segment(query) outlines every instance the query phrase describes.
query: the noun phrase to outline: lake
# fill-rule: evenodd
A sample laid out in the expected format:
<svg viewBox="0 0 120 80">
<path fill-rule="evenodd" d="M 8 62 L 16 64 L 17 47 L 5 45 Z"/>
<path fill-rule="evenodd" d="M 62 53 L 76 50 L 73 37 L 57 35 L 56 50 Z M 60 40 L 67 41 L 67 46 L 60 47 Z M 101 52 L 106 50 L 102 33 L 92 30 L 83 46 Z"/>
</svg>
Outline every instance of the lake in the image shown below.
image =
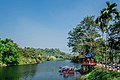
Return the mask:
<svg viewBox="0 0 120 80">
<path fill-rule="evenodd" d="M 71 61 L 69 60 L 65 60 L 61 61 L 49 61 L 42 63 L 29 65 L 13 66 L 4 67 L 0 67 L 0 80 L 76 80 L 76 78 L 80 76 L 80 72 L 79 74 L 78 72 L 73 75 L 69 75 L 65 76 L 62 75 L 58 72 L 59 68 L 59 67 L 64 66 L 72 66 L 70 67 L 75 66 L 80 67 L 80 64 L 71 63 Z"/>
</svg>

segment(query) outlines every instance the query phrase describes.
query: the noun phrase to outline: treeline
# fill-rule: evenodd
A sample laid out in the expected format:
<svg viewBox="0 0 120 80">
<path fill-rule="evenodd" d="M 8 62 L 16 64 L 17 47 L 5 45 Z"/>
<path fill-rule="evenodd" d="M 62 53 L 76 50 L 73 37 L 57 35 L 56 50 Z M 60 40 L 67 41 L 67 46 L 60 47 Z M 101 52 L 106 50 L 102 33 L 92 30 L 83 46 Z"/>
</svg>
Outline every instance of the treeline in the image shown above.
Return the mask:
<svg viewBox="0 0 120 80">
<path fill-rule="evenodd" d="M 56 48 L 55 49 L 51 49 L 45 48 L 46 49 L 41 49 L 37 48 L 39 49 L 27 47 L 23 48 L 19 47 L 16 43 L 13 42 L 13 40 L 7 38 L 3 40 L 1 38 L 0 41 L 0 65 L 16 65 L 29 64 L 40 63 L 45 61 L 54 60 L 68 59 L 69 57 L 69 55 L 65 53 L 60 51 L 60 50 Z"/>
<path fill-rule="evenodd" d="M 70 31 L 69 30 L 68 36 L 69 34 L 68 40 L 69 38 L 68 47 L 70 47 L 71 48 L 73 53 L 77 54 L 77 56 L 75 56 L 71 59 L 74 61 L 78 62 L 81 57 L 86 54 L 86 50 L 90 50 L 89 51 L 94 53 L 95 55 L 95 60 L 98 62 L 102 61 L 106 63 L 115 62 L 120 63 L 120 11 L 117 9 L 116 8 L 117 4 L 115 3 L 110 4 L 109 2 L 106 2 L 107 5 L 108 6 L 100 11 L 100 15 L 96 17 L 94 16 L 87 16 L 81 21 L 80 22 L 77 26 Z"/>
</svg>

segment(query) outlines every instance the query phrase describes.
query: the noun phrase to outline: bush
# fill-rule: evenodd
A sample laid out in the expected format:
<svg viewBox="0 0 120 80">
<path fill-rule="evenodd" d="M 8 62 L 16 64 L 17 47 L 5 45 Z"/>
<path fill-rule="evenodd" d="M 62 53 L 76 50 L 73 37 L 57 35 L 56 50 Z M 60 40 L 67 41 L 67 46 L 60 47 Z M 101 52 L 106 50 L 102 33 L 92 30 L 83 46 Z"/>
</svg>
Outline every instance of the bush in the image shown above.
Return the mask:
<svg viewBox="0 0 120 80">
<path fill-rule="evenodd" d="M 93 71 L 85 75 L 85 80 L 120 80 L 120 72 L 116 72 L 112 71 L 112 72 L 104 70 L 105 69 L 94 69 Z"/>
</svg>

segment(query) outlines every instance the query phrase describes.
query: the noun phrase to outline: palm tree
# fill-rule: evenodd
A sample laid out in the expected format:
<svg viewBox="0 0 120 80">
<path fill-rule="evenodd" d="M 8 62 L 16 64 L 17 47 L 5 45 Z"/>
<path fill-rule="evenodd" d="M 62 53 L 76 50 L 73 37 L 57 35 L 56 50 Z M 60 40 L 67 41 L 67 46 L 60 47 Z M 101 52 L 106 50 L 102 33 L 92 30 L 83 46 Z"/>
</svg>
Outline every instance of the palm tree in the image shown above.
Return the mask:
<svg viewBox="0 0 120 80">
<path fill-rule="evenodd" d="M 106 35 L 106 42 L 107 40 L 107 36 L 108 38 L 107 33 L 108 35 L 108 30 L 110 23 L 109 22 L 113 20 L 118 16 L 119 16 L 119 13 L 115 7 L 118 5 L 115 3 L 110 4 L 109 2 L 106 2 L 107 6 L 107 8 L 105 8 L 101 11 L 100 16 L 97 17 L 96 22 L 96 24 L 97 22 L 102 32 L 102 39 L 105 33 Z M 107 46 L 106 47 L 106 54 L 107 52 Z M 106 61 L 106 56 L 105 58 L 105 63 Z M 107 44 L 107 42 L 105 43 Z M 104 39 L 103 38 L 103 40 L 104 40 Z M 102 50 L 102 52 L 103 52 L 103 51 Z"/>
</svg>

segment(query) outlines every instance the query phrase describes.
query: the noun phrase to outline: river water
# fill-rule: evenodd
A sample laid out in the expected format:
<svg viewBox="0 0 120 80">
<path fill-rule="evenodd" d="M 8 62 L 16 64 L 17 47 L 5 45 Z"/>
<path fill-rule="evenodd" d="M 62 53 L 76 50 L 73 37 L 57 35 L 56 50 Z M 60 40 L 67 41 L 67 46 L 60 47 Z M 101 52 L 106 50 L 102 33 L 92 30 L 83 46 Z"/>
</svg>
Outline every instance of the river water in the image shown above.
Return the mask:
<svg viewBox="0 0 120 80">
<path fill-rule="evenodd" d="M 79 67 L 81 65 L 79 64 L 71 63 L 70 60 L 65 60 L 63 61 L 48 61 L 43 63 L 30 65 L 14 66 L 4 67 L 0 67 L 0 80 L 76 80 L 76 78 L 80 76 L 80 73 L 77 72 L 73 75 L 68 75 L 66 76 L 62 75 L 58 72 L 59 68 L 59 67 L 64 66 L 75 66 Z"/>
</svg>

